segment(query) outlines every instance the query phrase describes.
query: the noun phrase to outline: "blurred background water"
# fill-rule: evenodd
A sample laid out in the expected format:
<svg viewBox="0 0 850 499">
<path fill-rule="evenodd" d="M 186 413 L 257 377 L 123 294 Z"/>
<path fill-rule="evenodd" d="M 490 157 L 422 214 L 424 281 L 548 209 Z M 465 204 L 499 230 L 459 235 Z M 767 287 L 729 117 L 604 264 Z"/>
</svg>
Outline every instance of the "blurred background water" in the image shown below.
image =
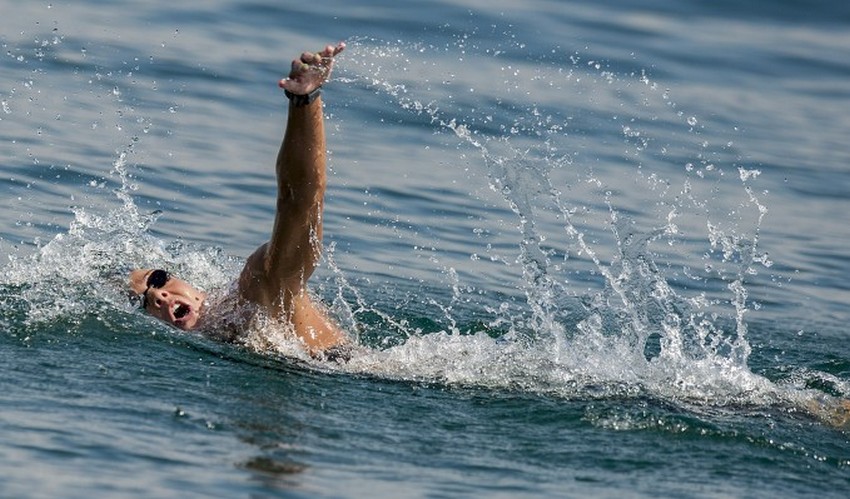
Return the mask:
<svg viewBox="0 0 850 499">
<path fill-rule="evenodd" d="M 0 495 L 5 497 L 486 496 L 704 497 L 845 496 L 850 480 L 849 436 L 807 411 L 808 402 L 850 397 L 848 227 L 844 210 L 850 189 L 850 5 L 840 1 L 675 2 L 487 1 L 295 3 L 227 0 L 174 2 L 0 2 L 0 191 L 0 248 L 4 267 L 0 290 Z M 312 362 L 284 341 L 249 349 L 172 331 L 127 305 L 122 280 L 131 266 L 168 267 L 207 290 L 229 284 L 249 252 L 266 240 L 274 213 L 274 164 L 287 108 L 276 84 L 294 56 L 342 39 L 348 46 L 325 93 L 330 173 L 325 216 L 325 255 L 313 287 L 367 352 L 340 366 Z"/>
</svg>

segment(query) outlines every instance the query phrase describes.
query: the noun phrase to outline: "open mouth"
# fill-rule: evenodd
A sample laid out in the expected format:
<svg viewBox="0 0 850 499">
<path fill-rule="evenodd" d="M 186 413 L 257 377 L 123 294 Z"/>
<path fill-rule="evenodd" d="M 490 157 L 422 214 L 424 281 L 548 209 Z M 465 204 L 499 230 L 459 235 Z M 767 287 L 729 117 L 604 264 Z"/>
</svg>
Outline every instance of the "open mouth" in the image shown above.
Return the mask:
<svg viewBox="0 0 850 499">
<path fill-rule="evenodd" d="M 172 313 L 176 319 L 181 319 L 187 316 L 191 312 L 191 308 L 187 305 L 180 303 L 174 305 Z"/>
</svg>

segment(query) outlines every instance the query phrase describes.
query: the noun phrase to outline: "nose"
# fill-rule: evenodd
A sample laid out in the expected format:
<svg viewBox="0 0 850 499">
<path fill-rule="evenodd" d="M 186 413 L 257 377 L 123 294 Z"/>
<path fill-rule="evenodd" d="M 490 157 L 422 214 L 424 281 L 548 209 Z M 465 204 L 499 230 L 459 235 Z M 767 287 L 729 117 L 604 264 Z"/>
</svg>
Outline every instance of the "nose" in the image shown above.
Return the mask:
<svg viewBox="0 0 850 499">
<path fill-rule="evenodd" d="M 165 289 L 157 288 L 151 288 L 150 292 L 153 295 L 149 297 L 155 306 L 156 308 L 160 308 L 164 302 L 166 302 L 170 294 Z"/>
</svg>

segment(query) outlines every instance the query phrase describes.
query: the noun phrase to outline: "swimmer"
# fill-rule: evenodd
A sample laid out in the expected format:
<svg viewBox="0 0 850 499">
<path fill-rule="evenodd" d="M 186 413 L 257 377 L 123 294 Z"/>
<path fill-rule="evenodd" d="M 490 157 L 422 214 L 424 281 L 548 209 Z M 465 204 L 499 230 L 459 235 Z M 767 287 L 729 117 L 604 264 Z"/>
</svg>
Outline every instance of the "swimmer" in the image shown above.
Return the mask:
<svg viewBox="0 0 850 499">
<path fill-rule="evenodd" d="M 251 315 L 261 314 L 279 321 L 302 342 L 306 351 L 314 357 L 334 360 L 347 358 L 352 348 L 347 337 L 329 316 L 320 303 L 312 298 L 307 289 L 307 281 L 315 269 L 321 252 L 323 202 L 326 180 L 326 152 L 321 96 L 321 87 L 330 77 L 334 59 L 346 46 L 342 43 L 315 53 L 305 53 L 293 61 L 289 76 L 278 83 L 290 100 L 287 125 L 276 163 L 277 185 L 277 210 L 269 241 L 262 245 L 249 257 L 231 292 L 209 304 L 206 293 L 162 269 L 137 269 L 130 273 L 130 291 L 140 298 L 143 308 L 153 316 L 181 330 L 199 330 L 214 336 L 235 340 L 247 333 L 252 317 L 243 317 L 246 311 Z M 794 405 L 832 427 L 850 430 L 850 400 L 822 396 L 808 395 Z"/>
<path fill-rule="evenodd" d="M 326 152 L 321 93 L 322 86 L 330 77 L 335 57 L 344 50 L 346 44 L 340 43 L 335 46 L 329 45 L 317 53 L 306 52 L 293 61 L 289 75 L 278 82 L 289 101 L 287 125 L 276 162 L 277 192 L 276 213 L 269 241 L 262 245 L 249 256 L 232 292 L 214 305 L 208 303 L 206 293 L 162 269 L 135 269 L 129 275 L 130 292 L 139 298 L 144 309 L 153 316 L 181 330 L 202 330 L 221 327 L 209 318 L 217 314 L 209 308 L 216 306 L 251 311 L 251 316 L 260 313 L 274 320 L 281 321 L 303 344 L 308 353 L 315 357 L 328 357 L 347 346 L 347 338 L 322 307 L 307 291 L 307 281 L 314 271 L 321 253 L 323 203 L 326 181 Z M 243 321 L 227 321 L 230 327 L 245 328 L 251 322 L 249 318 Z M 245 330 L 232 332 L 234 337 L 244 334 Z"/>
</svg>

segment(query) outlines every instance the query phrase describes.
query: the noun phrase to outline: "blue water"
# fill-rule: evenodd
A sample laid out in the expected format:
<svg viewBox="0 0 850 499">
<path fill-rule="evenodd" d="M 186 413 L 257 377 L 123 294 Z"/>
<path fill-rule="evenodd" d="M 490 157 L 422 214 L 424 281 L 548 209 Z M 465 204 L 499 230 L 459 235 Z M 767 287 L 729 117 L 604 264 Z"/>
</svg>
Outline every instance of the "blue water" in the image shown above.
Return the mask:
<svg viewBox="0 0 850 499">
<path fill-rule="evenodd" d="M 660 497 L 845 497 L 850 486 L 850 434 L 810 409 L 850 396 L 850 267 L 846 200 L 850 193 L 850 3 L 835 1 L 682 2 L 479 1 L 324 3 L 212 1 L 161 2 L 0 2 L 0 254 L 0 496 L 5 497 Z M 365 350 L 343 366 L 312 361 L 287 339 L 259 330 L 246 345 L 228 345 L 170 329 L 130 307 L 123 288 L 126 269 L 138 266 L 168 267 L 206 290 L 226 286 L 270 230 L 274 207 L 274 159 L 282 133 L 285 101 L 276 85 L 294 55 L 341 39 L 349 44 L 325 93 L 330 173 L 325 215 L 325 255 L 312 287 Z"/>
</svg>

